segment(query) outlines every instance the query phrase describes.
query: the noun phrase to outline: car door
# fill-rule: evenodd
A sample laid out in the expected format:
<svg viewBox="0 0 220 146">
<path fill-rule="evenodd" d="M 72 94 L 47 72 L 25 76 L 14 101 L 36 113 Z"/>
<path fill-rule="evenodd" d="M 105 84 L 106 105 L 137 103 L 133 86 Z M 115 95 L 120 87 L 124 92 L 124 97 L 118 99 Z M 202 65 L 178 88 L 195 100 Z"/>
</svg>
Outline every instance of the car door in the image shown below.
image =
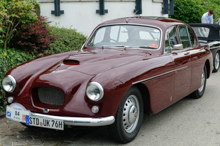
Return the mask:
<svg viewBox="0 0 220 146">
<path fill-rule="evenodd" d="M 174 82 L 174 102 L 186 96 L 190 93 L 191 81 L 192 76 L 191 75 L 191 56 L 190 51 L 192 48 L 191 49 L 191 44 L 189 40 L 189 36 L 187 28 L 185 25 L 179 25 L 178 28 L 178 37 L 180 40 L 180 44 L 184 45 L 183 46 L 183 49 L 174 50 L 173 48 L 171 57 L 173 58 L 175 71 L 176 72 Z"/>
<path fill-rule="evenodd" d="M 201 63 L 205 63 L 206 59 L 206 58 L 202 56 L 206 56 L 206 52 L 203 46 L 199 46 L 195 35 L 193 31 L 190 27 L 187 26 L 188 34 L 189 32 L 189 37 L 191 45 L 190 56 L 191 54 L 191 59 L 192 71 L 191 76 L 192 74 L 191 88 L 190 93 L 198 89 L 201 85 L 201 75 L 203 70 L 204 64 Z M 202 60 L 204 61 L 201 61 Z"/>
<path fill-rule="evenodd" d="M 164 52 L 164 56 L 169 56 L 171 58 L 172 62 L 169 63 L 170 67 L 171 65 L 173 70 L 172 74 L 172 78 L 169 81 L 169 83 L 167 83 L 167 87 L 165 88 L 169 89 L 168 92 L 170 96 L 168 97 L 170 97 L 169 104 L 172 104 L 174 99 L 173 96 L 174 98 L 174 94 L 175 78 L 176 74 L 175 67 L 174 57 L 172 56 L 176 56 L 172 53 L 172 51 L 174 47 L 174 45 L 180 44 L 179 43 L 180 41 L 179 40 L 178 33 L 177 35 L 177 30 L 176 26 L 173 26 L 169 27 L 166 31 L 165 37 Z"/>
</svg>

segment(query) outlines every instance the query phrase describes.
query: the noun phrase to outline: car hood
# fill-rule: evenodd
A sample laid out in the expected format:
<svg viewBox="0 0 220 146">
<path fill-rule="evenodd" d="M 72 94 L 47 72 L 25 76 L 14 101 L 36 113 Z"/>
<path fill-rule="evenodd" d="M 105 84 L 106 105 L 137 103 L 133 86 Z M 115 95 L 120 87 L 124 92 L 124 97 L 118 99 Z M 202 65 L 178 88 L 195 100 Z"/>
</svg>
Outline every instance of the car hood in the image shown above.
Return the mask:
<svg viewBox="0 0 220 146">
<path fill-rule="evenodd" d="M 14 68 L 10 70 L 7 74 L 13 76 L 17 82 L 17 86 L 15 94 L 21 93 L 24 91 L 28 92 L 30 86 L 39 86 L 43 83 L 48 86 L 54 83 L 54 86 L 61 87 L 65 84 L 67 85 L 69 81 L 73 80 L 72 76 L 80 78 L 79 84 L 85 81 L 89 81 L 95 76 L 102 72 L 104 72 L 114 68 L 125 66 L 142 60 L 151 58 L 156 55 L 156 51 L 149 52 L 145 50 L 137 49 L 126 49 L 122 48 L 110 49 L 105 49 L 95 48 L 87 50 L 75 52 L 68 52 L 60 54 L 53 55 L 41 58 L 25 63 Z M 64 80 L 64 76 L 68 76 L 69 80 L 65 79 Z"/>
<path fill-rule="evenodd" d="M 98 49 L 94 49 L 96 50 L 73 53 L 75 54 L 69 56 L 63 60 L 54 65 L 50 70 L 49 68 L 50 72 L 55 72 L 63 70 L 66 70 L 75 71 L 90 75 L 95 75 L 101 72 L 103 72 L 109 70 L 113 68 L 122 66 L 131 63 L 141 60 L 145 58 L 149 58 L 152 54 L 140 51 L 134 50 L 127 51 L 123 49 L 104 49 L 106 50 Z"/>
</svg>

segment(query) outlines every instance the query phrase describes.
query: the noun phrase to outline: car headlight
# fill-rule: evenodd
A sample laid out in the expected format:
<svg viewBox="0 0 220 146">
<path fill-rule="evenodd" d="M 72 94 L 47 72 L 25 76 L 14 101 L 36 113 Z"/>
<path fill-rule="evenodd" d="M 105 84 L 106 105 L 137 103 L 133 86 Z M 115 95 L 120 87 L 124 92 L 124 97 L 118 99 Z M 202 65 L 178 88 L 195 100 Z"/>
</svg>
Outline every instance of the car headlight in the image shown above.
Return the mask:
<svg viewBox="0 0 220 146">
<path fill-rule="evenodd" d="M 2 82 L 3 89 L 7 92 L 11 92 L 9 93 L 13 92 L 16 86 L 16 80 L 14 79 L 15 78 L 10 75 L 9 75 L 5 77 Z"/>
<path fill-rule="evenodd" d="M 86 94 L 89 99 L 93 101 L 97 101 L 101 100 L 104 94 L 104 92 L 103 88 L 99 83 L 95 82 L 90 82 L 92 83 L 89 83 L 86 89 Z"/>
</svg>

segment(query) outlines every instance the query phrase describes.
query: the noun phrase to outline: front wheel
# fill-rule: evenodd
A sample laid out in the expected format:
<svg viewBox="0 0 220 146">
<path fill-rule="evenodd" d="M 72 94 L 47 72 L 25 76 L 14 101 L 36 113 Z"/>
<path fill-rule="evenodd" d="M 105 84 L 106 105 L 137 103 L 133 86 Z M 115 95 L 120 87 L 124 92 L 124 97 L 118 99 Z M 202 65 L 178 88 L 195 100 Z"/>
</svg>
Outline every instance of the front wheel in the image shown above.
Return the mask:
<svg viewBox="0 0 220 146">
<path fill-rule="evenodd" d="M 133 140 L 137 135 L 141 126 L 141 124 L 143 119 L 144 111 L 143 105 L 142 96 L 140 92 L 136 87 L 133 87 L 129 89 L 123 98 L 120 104 L 115 117 L 115 123 L 109 126 L 109 131 L 113 139 L 121 143 L 127 143 Z"/>
<path fill-rule="evenodd" d="M 220 61 L 219 56 L 219 52 L 217 51 L 214 57 L 213 67 L 214 66 L 213 72 L 217 72 L 219 69 Z"/>
<path fill-rule="evenodd" d="M 193 98 L 197 99 L 202 97 L 205 91 L 206 84 L 207 74 L 206 66 L 205 65 L 201 76 L 201 84 L 200 88 L 193 92 L 191 95 Z"/>
</svg>

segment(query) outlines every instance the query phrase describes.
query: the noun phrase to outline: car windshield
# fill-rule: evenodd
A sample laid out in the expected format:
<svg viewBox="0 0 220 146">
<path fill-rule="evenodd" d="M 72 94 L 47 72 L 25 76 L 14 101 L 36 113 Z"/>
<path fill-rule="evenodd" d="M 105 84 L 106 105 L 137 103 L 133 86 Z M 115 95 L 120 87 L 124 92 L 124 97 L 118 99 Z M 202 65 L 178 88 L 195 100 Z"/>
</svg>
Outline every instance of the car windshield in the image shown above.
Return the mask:
<svg viewBox="0 0 220 146">
<path fill-rule="evenodd" d="M 206 37 L 206 39 L 209 35 L 210 29 L 205 27 L 192 27 L 198 38 L 199 37 Z"/>
<path fill-rule="evenodd" d="M 123 47 L 136 47 L 150 49 L 156 49 L 159 47 L 160 41 L 161 31 L 157 28 L 156 28 L 145 26 L 125 25 L 116 25 L 112 26 L 107 26 L 99 28 L 94 34 L 90 40 L 87 45 L 89 47 L 100 47 L 104 46 Z"/>
</svg>

